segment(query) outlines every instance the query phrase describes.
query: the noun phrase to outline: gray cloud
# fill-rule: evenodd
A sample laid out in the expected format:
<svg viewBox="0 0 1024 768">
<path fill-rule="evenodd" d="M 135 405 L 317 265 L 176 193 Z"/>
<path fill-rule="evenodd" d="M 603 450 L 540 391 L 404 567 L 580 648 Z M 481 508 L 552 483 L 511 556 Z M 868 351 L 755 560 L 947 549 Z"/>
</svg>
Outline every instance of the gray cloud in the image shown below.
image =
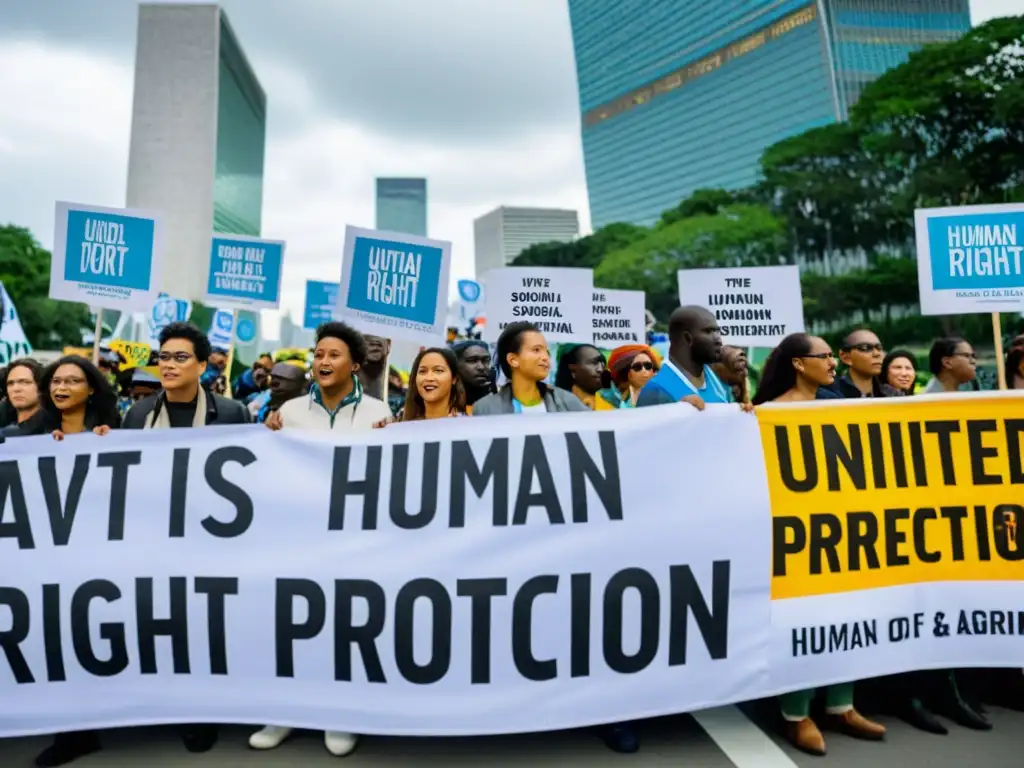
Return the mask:
<svg viewBox="0 0 1024 768">
<path fill-rule="evenodd" d="M 565 0 L 518 0 L 498 3 L 479 0 L 374 0 L 368 3 L 349 0 L 226 0 L 222 4 L 262 80 L 267 66 L 289 67 L 302 75 L 315 97 L 313 108 L 319 113 L 359 125 L 376 134 L 456 146 L 492 144 L 521 133 L 576 121 L 577 101 L 568 15 Z M 79 0 L 7 4 L 0 36 L 30 36 L 130 62 L 134 49 L 137 5 L 130 0 L 86 2 Z M 282 131 L 301 129 L 298 117 L 285 113 L 274 117 Z"/>
</svg>

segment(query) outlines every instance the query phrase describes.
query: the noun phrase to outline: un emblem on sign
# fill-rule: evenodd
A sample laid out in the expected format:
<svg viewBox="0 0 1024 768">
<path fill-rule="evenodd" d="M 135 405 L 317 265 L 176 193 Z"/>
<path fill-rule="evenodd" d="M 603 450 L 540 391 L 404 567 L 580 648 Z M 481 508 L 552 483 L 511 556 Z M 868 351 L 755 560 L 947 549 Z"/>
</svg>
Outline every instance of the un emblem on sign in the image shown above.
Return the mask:
<svg viewBox="0 0 1024 768">
<path fill-rule="evenodd" d="M 481 287 L 478 282 L 471 280 L 458 280 L 457 287 L 461 300 L 467 303 L 475 303 L 479 300 L 481 293 Z"/>
</svg>

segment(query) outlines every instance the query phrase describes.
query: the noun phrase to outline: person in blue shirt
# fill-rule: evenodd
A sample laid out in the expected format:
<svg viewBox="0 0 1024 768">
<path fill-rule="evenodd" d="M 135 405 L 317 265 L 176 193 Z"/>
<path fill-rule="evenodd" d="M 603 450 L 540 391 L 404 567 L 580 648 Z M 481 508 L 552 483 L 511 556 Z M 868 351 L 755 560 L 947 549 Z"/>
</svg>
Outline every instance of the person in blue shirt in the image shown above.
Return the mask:
<svg viewBox="0 0 1024 768">
<path fill-rule="evenodd" d="M 712 370 L 711 365 L 718 362 L 723 345 L 720 330 L 715 316 L 704 307 L 689 306 L 676 309 L 669 318 L 669 354 L 659 371 L 642 389 L 635 405 L 641 407 L 682 402 L 688 402 L 701 410 L 708 403 L 732 403 L 731 391 Z"/>
</svg>

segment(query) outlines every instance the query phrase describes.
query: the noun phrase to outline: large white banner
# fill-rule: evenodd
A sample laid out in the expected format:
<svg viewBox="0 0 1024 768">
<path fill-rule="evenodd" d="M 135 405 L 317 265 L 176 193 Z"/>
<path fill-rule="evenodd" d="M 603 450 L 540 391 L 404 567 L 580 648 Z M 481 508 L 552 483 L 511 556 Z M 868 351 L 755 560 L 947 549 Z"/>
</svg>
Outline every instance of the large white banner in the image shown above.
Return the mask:
<svg viewBox="0 0 1024 768">
<path fill-rule="evenodd" d="M 542 419 L 495 417 L 401 424 L 361 435 L 272 432 L 258 426 L 74 436 L 59 444 L 44 436 L 7 442 L 0 471 L 0 736 L 171 722 L 267 723 L 374 734 L 460 735 L 551 730 L 688 711 L 843 680 L 929 667 L 1024 666 L 1024 546 L 1018 541 L 1024 397 L 959 397 L 955 416 L 942 398 L 762 408 L 756 417 L 724 404 L 699 412 L 684 404 L 606 413 L 554 414 Z"/>
<path fill-rule="evenodd" d="M 558 729 L 752 698 L 765 686 L 768 619 L 768 509 L 763 484 L 756 420 L 723 411 L 702 414 L 685 406 L 617 414 L 566 414 L 543 419 L 461 419 L 444 422 L 443 439 L 434 423 L 396 425 L 352 440 L 252 427 L 80 436 L 59 444 L 45 437 L 8 442 L 0 469 L 0 559 L 0 647 L 0 736 L 105 726 L 173 722 L 271 723 L 389 734 L 480 734 Z M 747 483 L 710 484 L 726 455 L 730 464 L 755 468 Z M 673 484 L 661 482 L 651 460 L 671 456 Z M 713 514 L 715 526 L 689 524 Z"/>
</svg>

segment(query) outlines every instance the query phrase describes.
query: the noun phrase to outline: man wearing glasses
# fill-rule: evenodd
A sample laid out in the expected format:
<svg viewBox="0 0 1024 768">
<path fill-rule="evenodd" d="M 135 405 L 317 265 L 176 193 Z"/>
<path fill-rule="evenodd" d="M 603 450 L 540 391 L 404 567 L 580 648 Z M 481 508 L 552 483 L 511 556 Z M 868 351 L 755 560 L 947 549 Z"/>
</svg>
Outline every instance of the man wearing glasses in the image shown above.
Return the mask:
<svg viewBox="0 0 1024 768">
<path fill-rule="evenodd" d="M 192 324 L 175 322 L 161 330 L 159 341 L 158 366 L 162 391 L 138 402 L 128 412 L 122 427 L 128 429 L 182 428 L 251 423 L 248 411 L 242 404 L 208 392 L 200 382 L 211 354 L 211 346 L 207 336 Z"/>
<path fill-rule="evenodd" d="M 844 398 L 877 397 L 893 397 L 902 396 L 903 392 L 882 381 L 880 377 L 885 353 L 883 345 L 876 334 L 867 328 L 851 332 L 845 339 L 840 349 L 839 359 L 847 368 L 847 373 L 836 380 L 832 389 Z"/>
</svg>

